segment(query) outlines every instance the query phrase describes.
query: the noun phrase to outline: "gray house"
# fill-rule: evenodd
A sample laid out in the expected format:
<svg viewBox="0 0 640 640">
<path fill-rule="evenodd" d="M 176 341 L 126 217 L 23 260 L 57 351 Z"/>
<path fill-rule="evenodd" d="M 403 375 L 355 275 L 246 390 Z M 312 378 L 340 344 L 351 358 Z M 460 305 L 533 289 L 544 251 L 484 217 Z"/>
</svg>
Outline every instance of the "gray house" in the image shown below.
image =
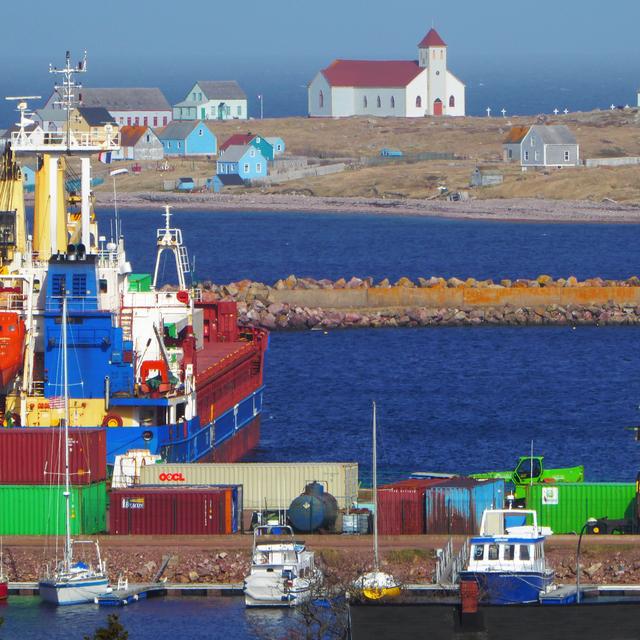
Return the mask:
<svg viewBox="0 0 640 640">
<path fill-rule="evenodd" d="M 519 162 L 523 168 L 550 167 L 563 167 L 576 166 L 580 165 L 579 147 L 575 136 L 566 125 L 534 125 L 529 127 L 513 127 L 509 133 L 503 144 L 504 154 L 504 160 L 508 162 L 515 161 Z"/>
</svg>

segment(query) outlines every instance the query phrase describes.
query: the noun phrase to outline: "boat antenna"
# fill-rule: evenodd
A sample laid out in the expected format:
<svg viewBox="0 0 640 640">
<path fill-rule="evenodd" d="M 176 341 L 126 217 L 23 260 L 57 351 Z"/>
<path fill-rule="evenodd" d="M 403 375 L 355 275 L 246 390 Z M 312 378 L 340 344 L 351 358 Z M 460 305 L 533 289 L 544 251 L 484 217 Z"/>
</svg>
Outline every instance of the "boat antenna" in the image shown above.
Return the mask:
<svg viewBox="0 0 640 640">
<path fill-rule="evenodd" d="M 530 485 L 533 485 L 533 462 L 534 446 L 534 442 L 532 438 L 531 442 L 530 451 Z"/>
<path fill-rule="evenodd" d="M 374 512 L 373 524 L 374 542 L 374 571 L 377 572 L 379 568 L 378 537 L 378 511 L 377 488 L 377 426 L 376 403 L 375 401 L 372 402 L 373 412 L 372 426 L 373 436 L 373 447 L 372 458 L 373 462 L 372 469 L 373 498 Z"/>
<path fill-rule="evenodd" d="M 85 73 L 87 70 L 87 53 L 85 50 L 83 58 L 77 65 L 73 66 L 71 62 L 70 50 L 66 54 L 65 66 L 60 69 L 50 64 L 49 69 L 50 73 L 63 76 L 60 84 L 54 84 L 54 90 L 61 98 L 54 102 L 66 111 L 66 151 L 70 154 L 71 142 L 71 112 L 76 104 L 81 104 L 81 97 L 79 91 L 82 87 L 82 83 L 76 83 L 74 77 L 76 73 Z"/>
</svg>

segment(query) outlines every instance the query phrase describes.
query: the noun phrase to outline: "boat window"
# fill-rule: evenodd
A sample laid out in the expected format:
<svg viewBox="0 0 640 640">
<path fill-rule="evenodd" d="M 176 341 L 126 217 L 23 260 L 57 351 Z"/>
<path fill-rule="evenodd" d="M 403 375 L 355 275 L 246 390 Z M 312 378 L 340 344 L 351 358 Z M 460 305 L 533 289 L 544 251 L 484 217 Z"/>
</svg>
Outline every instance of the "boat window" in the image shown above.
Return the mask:
<svg viewBox="0 0 640 640">
<path fill-rule="evenodd" d="M 503 560 L 507 560 L 511 561 L 514 560 L 515 556 L 515 545 L 513 545 L 507 544 L 509 545 L 504 545 L 503 550 Z"/>
<path fill-rule="evenodd" d="M 520 462 L 517 469 L 517 475 L 522 479 L 535 478 L 541 475 L 541 467 L 540 460 L 536 459 L 531 460 L 529 459 L 525 459 Z"/>
<path fill-rule="evenodd" d="M 473 550 L 473 558 L 475 561 L 479 561 L 483 559 L 484 553 L 484 545 L 474 545 Z"/>
<path fill-rule="evenodd" d="M 519 552 L 519 559 L 522 560 L 530 560 L 530 556 L 529 549 L 528 545 L 520 545 Z"/>
<path fill-rule="evenodd" d="M 490 544 L 488 549 L 488 560 L 498 560 L 499 556 L 499 545 L 497 544 Z"/>
</svg>

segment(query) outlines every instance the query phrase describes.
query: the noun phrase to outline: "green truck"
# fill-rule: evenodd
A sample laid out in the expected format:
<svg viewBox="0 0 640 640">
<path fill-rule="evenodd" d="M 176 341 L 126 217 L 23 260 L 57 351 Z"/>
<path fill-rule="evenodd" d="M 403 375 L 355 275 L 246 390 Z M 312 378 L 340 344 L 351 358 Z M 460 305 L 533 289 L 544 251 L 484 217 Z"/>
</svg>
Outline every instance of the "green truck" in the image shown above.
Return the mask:
<svg viewBox="0 0 640 640">
<path fill-rule="evenodd" d="M 470 478 L 481 479 L 503 479 L 514 486 L 514 495 L 516 504 L 523 504 L 526 497 L 526 487 L 530 485 L 552 483 L 580 483 L 584 481 L 584 467 L 580 466 L 550 469 L 544 467 L 544 456 L 521 456 L 514 470 L 471 474 Z"/>
</svg>

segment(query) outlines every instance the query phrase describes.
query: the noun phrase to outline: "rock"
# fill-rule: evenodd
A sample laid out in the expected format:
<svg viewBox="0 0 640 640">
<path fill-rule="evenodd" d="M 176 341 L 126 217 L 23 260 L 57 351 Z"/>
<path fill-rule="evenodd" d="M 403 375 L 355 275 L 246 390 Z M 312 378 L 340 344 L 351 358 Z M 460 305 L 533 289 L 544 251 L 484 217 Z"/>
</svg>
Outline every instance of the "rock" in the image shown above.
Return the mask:
<svg viewBox="0 0 640 640">
<path fill-rule="evenodd" d="M 589 578 L 592 578 L 602 567 L 602 563 L 598 562 L 596 562 L 584 570 L 585 575 Z"/>
<path fill-rule="evenodd" d="M 346 283 L 346 288 L 353 289 L 362 287 L 363 283 L 361 279 L 354 276 Z"/>
<path fill-rule="evenodd" d="M 427 288 L 431 285 L 429 285 L 429 280 L 426 279 L 422 277 L 418 277 L 417 282 L 418 280 L 418 286 L 421 288 Z"/>
<path fill-rule="evenodd" d="M 377 286 L 381 288 L 388 288 L 391 286 L 390 281 L 386 278 L 385 278 L 379 282 Z"/>
<path fill-rule="evenodd" d="M 568 287 L 576 287 L 578 284 L 577 278 L 574 276 L 570 276 L 565 282 L 563 286 Z"/>
<path fill-rule="evenodd" d="M 150 574 L 154 573 L 157 569 L 157 563 L 154 561 L 148 561 L 143 565 L 147 573 Z"/>
<path fill-rule="evenodd" d="M 537 279 L 536 280 L 541 287 L 552 286 L 553 284 L 553 279 L 551 276 L 543 274 L 544 275 L 539 275 Z"/>
<path fill-rule="evenodd" d="M 281 290 L 283 290 L 287 288 L 285 282 L 281 279 L 275 283 L 273 288 L 280 291 Z"/>
<path fill-rule="evenodd" d="M 284 312 L 285 308 L 285 305 L 281 303 L 272 303 L 267 307 L 267 311 L 274 316 L 276 316 Z"/>
<path fill-rule="evenodd" d="M 627 279 L 626 281 L 629 286 L 633 286 L 636 287 L 640 286 L 640 279 L 639 277 L 634 275 Z"/>
<path fill-rule="evenodd" d="M 189 581 L 192 582 L 196 582 L 198 581 L 200 577 L 198 573 L 197 572 L 192 570 L 193 571 L 189 571 L 188 576 Z"/>
<path fill-rule="evenodd" d="M 260 316 L 260 325 L 267 329 L 272 330 L 276 328 L 276 316 L 269 312 L 263 312 Z"/>
<path fill-rule="evenodd" d="M 454 277 L 452 277 L 447 280 L 447 287 L 452 288 L 460 287 L 464 285 L 464 283 L 461 279 Z"/>
<path fill-rule="evenodd" d="M 512 281 L 509 279 L 503 279 L 500 281 L 500 285 L 505 288 L 510 288 L 512 285 Z"/>
<path fill-rule="evenodd" d="M 219 559 L 224 559 L 228 557 L 228 553 L 223 551 L 223 552 L 218 553 L 216 557 Z"/>
<path fill-rule="evenodd" d="M 478 283 L 474 278 L 470 277 L 464 282 L 464 286 L 471 288 L 477 288 L 478 284 Z"/>
<path fill-rule="evenodd" d="M 295 275 L 291 274 L 285 279 L 284 283 L 286 288 L 288 289 L 292 289 L 296 288 L 297 284 L 297 279 Z"/>
<path fill-rule="evenodd" d="M 400 287 L 413 288 L 416 286 L 415 285 L 409 278 L 405 277 L 401 277 L 395 284 L 395 286 Z"/>
<path fill-rule="evenodd" d="M 232 297 L 236 297 L 239 293 L 239 289 L 235 284 L 231 283 L 229 284 L 224 286 L 223 289 L 223 294 L 226 296 Z"/>
<path fill-rule="evenodd" d="M 346 286 L 346 280 L 343 278 L 339 278 L 339 279 L 335 281 L 333 287 L 336 289 L 344 289 Z"/>
</svg>

